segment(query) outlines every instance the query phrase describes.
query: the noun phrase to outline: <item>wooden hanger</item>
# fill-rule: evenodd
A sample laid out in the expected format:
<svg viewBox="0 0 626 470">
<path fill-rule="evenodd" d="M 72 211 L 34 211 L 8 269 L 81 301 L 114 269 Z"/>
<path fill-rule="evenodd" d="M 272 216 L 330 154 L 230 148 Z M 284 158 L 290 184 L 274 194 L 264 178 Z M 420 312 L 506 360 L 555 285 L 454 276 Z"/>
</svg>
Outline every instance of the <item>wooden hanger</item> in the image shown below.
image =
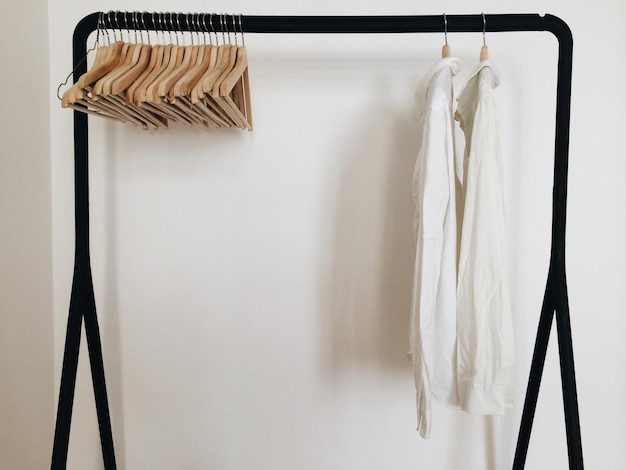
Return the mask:
<svg viewBox="0 0 626 470">
<path fill-rule="evenodd" d="M 442 48 L 442 58 L 446 58 L 450 56 L 450 48 L 448 44 L 447 35 L 447 18 L 445 13 L 443 14 L 444 22 L 444 33 L 445 43 L 443 47 Z"/>
<path fill-rule="evenodd" d="M 220 86 L 222 82 L 231 72 L 234 68 L 237 60 L 237 55 L 238 47 L 231 45 L 228 51 L 224 56 L 223 61 L 222 73 L 217 77 L 212 86 L 211 89 L 205 91 L 212 99 L 215 104 L 220 107 L 224 114 L 229 117 L 235 127 L 240 127 L 241 125 L 237 116 L 229 105 L 220 96 Z"/>
<path fill-rule="evenodd" d="M 68 107 L 94 114 L 102 113 L 104 117 L 114 118 L 124 122 L 130 122 L 136 125 L 142 125 L 142 123 L 131 115 L 124 111 L 120 111 L 117 105 L 112 104 L 105 100 L 100 101 L 94 100 L 92 93 L 92 85 L 91 81 L 99 79 L 99 75 L 111 68 L 111 62 L 119 62 L 121 55 L 120 47 L 124 43 L 120 42 L 108 47 L 105 55 L 100 55 L 100 61 L 98 65 L 95 64 L 91 71 L 81 76 L 74 87 L 68 92 Z"/>
<path fill-rule="evenodd" d="M 184 58 L 184 47 L 171 45 L 169 49 L 169 60 L 167 56 L 167 46 L 165 52 L 162 67 L 158 70 L 158 74 L 153 82 L 146 88 L 145 98 L 142 96 L 141 106 L 159 110 L 173 120 L 184 124 L 190 126 L 197 121 L 194 116 L 191 116 L 172 107 L 158 96 L 159 88 L 167 79 L 172 73 L 176 73 L 177 68 L 181 65 Z"/>
<path fill-rule="evenodd" d="M 133 66 L 114 80 L 110 88 L 110 93 L 116 95 L 120 95 L 128 89 L 144 72 L 147 69 L 151 59 L 152 51 L 152 45 L 140 45 L 139 56 Z"/>
<path fill-rule="evenodd" d="M 145 100 L 148 86 L 155 80 L 163 66 L 163 62 L 165 53 L 165 49 L 169 46 L 163 45 L 158 45 L 153 47 L 153 53 L 151 59 L 152 67 L 147 75 L 143 77 L 143 79 L 139 84 L 135 84 L 132 88 L 131 102 L 138 106 Z"/>
<path fill-rule="evenodd" d="M 232 51 L 233 47 L 231 44 L 224 44 L 218 47 L 216 63 L 215 67 L 208 69 L 206 73 L 201 78 L 194 89 L 192 90 L 191 101 L 196 106 L 201 106 L 203 110 L 208 110 L 219 117 L 221 121 L 225 123 L 224 127 L 237 127 L 236 122 L 229 111 L 219 104 L 211 93 L 215 84 L 220 78 L 225 77 L 236 61 L 236 51 Z M 220 23 L 224 32 L 226 23 L 225 17 L 220 14 Z M 224 42 L 226 38 L 222 32 Z"/>
<path fill-rule="evenodd" d="M 80 93 L 82 89 L 92 84 L 105 75 L 118 64 L 124 44 L 121 40 L 111 45 L 99 48 L 100 54 L 96 53 L 96 59 L 91 69 L 80 77 L 74 85 L 64 93 L 62 100 L 62 106 L 67 107 L 82 97 Z"/>
<path fill-rule="evenodd" d="M 235 124 L 230 117 L 214 99 L 209 93 L 212 87 L 215 82 L 223 72 L 228 63 L 230 45 L 223 45 L 218 47 L 215 66 L 208 69 L 206 74 L 200 80 L 194 89 L 192 90 L 191 99 L 192 104 L 202 109 L 210 115 L 214 115 L 218 117 L 218 122 L 220 127 L 233 127 Z M 207 87 L 207 92 L 205 93 L 203 87 L 205 83 Z"/>
<path fill-rule="evenodd" d="M 231 115 L 240 128 L 250 130 L 252 130 L 251 117 L 248 112 L 249 108 L 249 88 L 245 87 L 244 76 L 248 68 L 246 47 L 242 45 L 236 48 L 236 60 L 234 65 L 230 71 L 222 80 L 218 80 L 213 88 L 212 95 L 222 107 L 229 110 Z M 247 83 L 247 75 L 246 73 L 245 82 Z"/>
<path fill-rule="evenodd" d="M 165 127 L 163 120 L 150 112 L 128 104 L 124 96 L 112 93 L 113 84 L 129 73 L 136 76 L 140 74 L 147 65 L 148 54 L 150 53 L 150 48 L 142 54 L 145 45 L 141 44 L 130 44 L 126 52 L 126 57 L 121 60 L 119 65 L 108 74 L 97 82 L 92 91 L 93 101 L 106 100 L 113 107 L 117 108 L 119 113 L 127 117 L 131 117 L 137 120 L 144 129 L 152 127 L 156 129 Z"/>
<path fill-rule="evenodd" d="M 228 67 L 231 69 L 225 74 L 218 78 L 212 89 L 211 96 L 227 111 L 239 128 L 244 129 L 252 130 L 252 121 L 250 109 L 250 101 L 249 97 L 247 52 L 242 31 L 242 45 L 235 48 L 236 55 L 234 65 Z M 233 16 L 233 25 L 235 24 L 235 20 Z M 241 16 L 240 18 L 240 29 L 241 27 Z"/>
<path fill-rule="evenodd" d="M 483 21 L 483 46 L 481 47 L 480 56 L 480 60 L 481 62 L 489 59 L 489 56 L 488 47 L 486 44 L 485 34 L 486 28 L 486 18 L 484 13 L 482 13 Z"/>
</svg>

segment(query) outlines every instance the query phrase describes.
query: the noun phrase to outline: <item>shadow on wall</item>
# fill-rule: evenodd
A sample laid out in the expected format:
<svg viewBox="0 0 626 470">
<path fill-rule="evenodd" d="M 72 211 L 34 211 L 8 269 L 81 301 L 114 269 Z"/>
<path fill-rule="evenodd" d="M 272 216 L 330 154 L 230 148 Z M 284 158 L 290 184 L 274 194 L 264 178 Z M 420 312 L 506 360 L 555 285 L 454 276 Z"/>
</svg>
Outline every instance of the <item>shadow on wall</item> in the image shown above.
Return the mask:
<svg viewBox="0 0 626 470">
<path fill-rule="evenodd" d="M 362 118 L 352 129 L 352 138 L 343 137 L 344 141 L 355 143 L 343 149 L 345 165 L 339 175 L 335 191 L 328 190 L 328 206 L 336 210 L 326 221 L 329 259 L 322 271 L 320 309 L 323 325 L 321 340 L 324 379 L 336 383 L 364 371 L 380 375 L 397 375 L 406 377 L 408 384 L 412 377 L 410 363 L 407 358 L 410 310 L 415 249 L 413 222 L 415 210 L 412 193 L 412 175 L 419 144 L 416 119 L 397 110 L 389 109 L 382 105 L 361 113 Z M 451 430 L 446 444 L 456 452 L 447 452 L 441 462 L 446 469 L 466 468 L 468 455 L 476 454 L 487 470 L 495 470 L 507 455 L 497 444 L 499 435 L 507 428 L 501 419 L 455 412 L 446 415 L 443 406 L 432 403 L 441 419 L 438 424 Z M 407 388 L 407 397 L 411 397 L 411 390 Z"/>
<path fill-rule="evenodd" d="M 352 138 L 343 137 L 342 141 L 355 143 L 344 149 L 346 165 L 339 174 L 336 191 L 329 191 L 328 197 L 334 199 L 327 205 L 336 209 L 327 223 L 329 228 L 329 245 L 325 251 L 332 255 L 323 272 L 321 301 L 323 328 L 321 349 L 324 355 L 324 370 L 335 380 L 350 370 L 373 367 L 379 370 L 407 373 L 410 369 L 406 354 L 408 350 L 408 329 L 413 265 L 414 261 L 412 179 L 413 167 L 417 150 L 415 120 L 392 109 L 384 101 L 374 108 L 361 113 L 362 118 L 352 130 Z M 342 128 L 343 135 L 351 132 Z"/>
</svg>

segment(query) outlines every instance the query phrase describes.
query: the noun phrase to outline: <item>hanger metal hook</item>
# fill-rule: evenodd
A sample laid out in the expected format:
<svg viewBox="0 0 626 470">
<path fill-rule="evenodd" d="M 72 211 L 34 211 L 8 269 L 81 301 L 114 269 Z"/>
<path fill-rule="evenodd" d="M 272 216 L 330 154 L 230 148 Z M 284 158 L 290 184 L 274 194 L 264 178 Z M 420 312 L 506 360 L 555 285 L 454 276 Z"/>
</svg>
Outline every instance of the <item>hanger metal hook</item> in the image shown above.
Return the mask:
<svg viewBox="0 0 626 470">
<path fill-rule="evenodd" d="M 446 13 L 443 13 L 444 25 L 444 35 L 445 45 L 448 45 L 447 33 L 448 31 L 448 25 Z"/>
<path fill-rule="evenodd" d="M 188 13 L 187 20 L 190 29 L 191 43 L 193 46 L 194 44 L 194 34 L 196 35 L 198 40 L 198 45 L 200 42 L 200 40 L 197 26 L 195 22 L 196 18 L 193 13 Z M 189 22 L 189 15 L 191 16 L 192 20 L 193 21 Z"/>
<path fill-rule="evenodd" d="M 176 31 L 174 31 L 174 15 L 175 14 L 170 11 L 167 15 L 168 20 L 169 18 L 169 24 L 167 24 L 167 19 L 164 24 L 168 27 L 167 32 L 169 33 L 170 37 L 170 41 L 173 45 L 174 44 L 174 40 L 172 38 L 172 33 L 175 37 L 176 35 Z M 178 38 L 176 38 L 176 42 L 178 43 Z"/>
<path fill-rule="evenodd" d="M 224 33 L 225 28 L 224 27 L 223 15 L 221 12 L 219 15 L 220 21 L 220 25 L 222 36 L 223 41 L 223 45 L 227 44 L 226 43 L 226 37 Z"/>
<path fill-rule="evenodd" d="M 124 26 L 126 26 L 126 34 L 128 34 L 128 42 L 130 42 L 130 29 L 128 26 L 128 13 L 123 13 L 124 17 Z M 134 41 L 137 42 L 137 40 Z"/>
<path fill-rule="evenodd" d="M 144 44 L 142 32 L 140 23 L 139 22 L 139 16 L 140 12 L 138 11 L 133 11 L 132 19 L 133 23 L 133 27 L 135 32 L 135 39 L 138 44 Z M 139 39 L 136 38 L 138 37 Z"/>
<path fill-rule="evenodd" d="M 215 38 L 215 42 L 216 46 L 219 46 L 219 38 L 213 24 L 213 13 L 210 13 L 209 20 L 209 22 L 210 26 Z"/>
<path fill-rule="evenodd" d="M 157 39 L 158 41 L 158 34 L 160 31 L 161 35 L 161 40 L 162 44 L 166 44 L 165 33 L 165 28 L 163 20 L 163 13 L 158 11 L 157 16 L 158 20 Z"/>
<path fill-rule="evenodd" d="M 483 38 L 483 46 L 486 46 L 486 40 L 485 36 L 486 28 L 486 17 L 484 12 L 480 14 L 482 14 L 483 24 L 483 32 L 482 30 Z"/>
<path fill-rule="evenodd" d="M 211 42 L 210 32 L 209 34 L 207 30 L 206 19 L 206 14 L 203 13 L 202 16 L 202 24 L 201 28 L 203 35 L 204 44 L 206 45 L 206 38 L 208 34 L 210 44 Z"/>
<path fill-rule="evenodd" d="M 193 36 L 196 31 L 194 25 L 192 21 L 190 21 L 189 17 L 193 15 L 192 13 L 185 13 L 185 22 L 186 22 L 192 45 L 194 44 L 194 41 Z"/>
<path fill-rule="evenodd" d="M 137 44 L 139 43 L 138 38 L 137 32 L 137 28 L 136 11 L 132 11 L 131 14 L 131 24 L 132 24 L 135 41 L 136 45 Z"/>
<path fill-rule="evenodd" d="M 100 12 L 98 17 L 97 28 L 97 34 L 96 43 L 100 42 L 99 41 L 100 34 L 105 35 L 106 35 L 107 41 L 107 45 L 110 45 L 110 38 L 108 34 L 108 29 L 107 31 L 104 27 L 104 13 Z"/>
<path fill-rule="evenodd" d="M 238 42 L 236 25 L 235 16 L 234 14 L 231 14 L 233 26 L 233 31 L 235 43 L 236 46 L 238 46 Z"/>
<path fill-rule="evenodd" d="M 116 42 L 117 40 L 117 38 L 114 26 L 112 21 L 111 16 L 113 12 L 114 11 L 110 10 L 107 13 L 106 20 L 108 24 L 108 29 L 111 29 L 112 31 L 113 37 L 113 41 Z"/>
<path fill-rule="evenodd" d="M 120 41 L 123 41 L 122 29 L 119 24 L 119 22 L 118 15 L 119 11 L 115 11 L 114 13 L 113 11 L 113 17 L 115 20 L 115 26 L 114 31 L 115 33 L 115 29 L 119 30 L 120 37 Z"/>
<path fill-rule="evenodd" d="M 146 12 L 141 12 L 141 20 L 142 28 L 146 31 L 147 39 L 147 44 L 150 45 L 151 45 L 150 34 L 145 22 L 145 17 L 144 13 Z M 143 40 L 143 36 L 141 32 L 142 42 Z"/>
<path fill-rule="evenodd" d="M 128 15 L 127 13 L 123 13 L 124 17 L 124 21 L 126 30 L 127 30 L 128 42 L 130 42 L 131 41 L 130 36 L 131 35 L 130 30 L 128 23 Z"/>
<path fill-rule="evenodd" d="M 182 34 L 180 26 L 179 17 L 179 13 L 175 13 L 171 12 L 170 15 L 171 26 L 174 36 L 176 40 L 176 46 L 180 45 L 178 33 L 181 32 L 181 35 Z M 174 17 L 176 20 L 176 27 L 174 24 Z"/>
<path fill-rule="evenodd" d="M 177 31 L 175 33 L 176 37 L 177 45 L 181 45 L 179 43 L 178 32 L 180 32 L 180 34 L 183 39 L 183 44 L 184 42 L 184 33 L 182 30 L 180 23 L 180 18 L 182 14 L 181 12 L 175 14 L 176 22 L 176 29 Z"/>
<path fill-rule="evenodd" d="M 59 84 L 56 91 L 57 98 L 61 101 L 63 99 L 60 95 L 60 89 L 68 83 L 70 78 L 80 66 L 86 59 L 89 53 L 96 49 L 99 44 L 101 25 L 103 25 L 103 13 L 100 11 L 97 22 L 96 35 L 96 39 L 93 46 L 87 50 L 84 56 L 74 68 L 68 75 L 63 83 Z"/>
<path fill-rule="evenodd" d="M 226 28 L 226 30 L 228 37 L 229 44 L 233 44 L 232 43 L 231 31 L 228 25 L 228 15 L 226 14 L 224 14 L 224 21 Z"/>
<path fill-rule="evenodd" d="M 160 12 L 159 14 L 161 22 L 162 29 L 163 35 L 163 40 L 164 44 L 167 44 L 167 40 L 165 37 L 165 33 L 167 32 L 169 37 L 170 43 L 171 41 L 171 33 L 168 26 L 167 21 L 167 14 L 164 12 Z"/>
<path fill-rule="evenodd" d="M 206 33 L 205 33 L 203 28 L 200 23 L 200 13 L 196 13 L 195 16 L 195 26 L 198 38 L 198 42 L 200 42 L 200 37 L 202 37 L 203 44 L 206 45 Z"/>
<path fill-rule="evenodd" d="M 195 25 L 189 20 L 189 16 L 193 14 L 190 13 L 186 13 L 188 14 L 185 14 L 185 19 L 187 24 L 187 28 L 189 29 L 190 34 L 191 46 L 195 45 L 194 40 L 194 33 L 196 32 L 195 27 Z M 194 26 L 192 29 L 192 25 Z"/>
<path fill-rule="evenodd" d="M 238 15 L 239 19 L 239 23 L 241 35 L 242 41 L 242 45 L 245 46 L 245 38 L 242 23 L 242 15 L 241 13 Z"/>
</svg>

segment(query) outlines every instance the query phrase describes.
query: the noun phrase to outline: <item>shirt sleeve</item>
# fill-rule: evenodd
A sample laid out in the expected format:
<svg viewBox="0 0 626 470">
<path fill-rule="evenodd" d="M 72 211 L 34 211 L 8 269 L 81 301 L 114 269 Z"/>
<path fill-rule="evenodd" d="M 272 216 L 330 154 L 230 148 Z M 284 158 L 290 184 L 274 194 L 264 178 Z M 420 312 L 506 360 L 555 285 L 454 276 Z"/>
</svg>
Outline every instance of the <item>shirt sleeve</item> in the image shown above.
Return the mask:
<svg viewBox="0 0 626 470">
<path fill-rule="evenodd" d="M 438 304 L 444 245 L 444 220 L 451 204 L 450 175 L 449 159 L 447 153 L 451 146 L 451 116 L 445 112 L 448 107 L 430 106 L 424 116 L 422 143 L 416 162 L 413 184 L 416 207 L 415 223 L 416 235 L 416 254 L 414 271 L 410 334 L 410 356 L 412 360 L 415 381 L 418 422 L 418 429 L 422 437 L 428 438 L 430 433 L 433 370 L 435 366 L 434 349 L 434 331 L 435 319 L 440 308 Z M 448 295 L 454 295 L 454 284 Z"/>
</svg>

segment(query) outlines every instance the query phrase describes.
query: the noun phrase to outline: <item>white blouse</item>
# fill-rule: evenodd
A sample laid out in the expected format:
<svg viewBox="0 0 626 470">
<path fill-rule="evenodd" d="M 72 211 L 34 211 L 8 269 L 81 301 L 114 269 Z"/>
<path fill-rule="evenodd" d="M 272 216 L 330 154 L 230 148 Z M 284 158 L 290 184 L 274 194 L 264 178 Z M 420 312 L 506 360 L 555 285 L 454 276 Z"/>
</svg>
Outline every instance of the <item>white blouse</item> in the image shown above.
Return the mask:
<svg viewBox="0 0 626 470">
<path fill-rule="evenodd" d="M 459 96 L 456 117 L 460 122 L 466 138 L 463 184 L 459 196 L 462 206 L 462 224 L 460 242 L 457 295 L 457 366 L 458 390 L 461 408 L 467 412 L 481 414 L 503 414 L 506 408 L 512 406 L 514 348 L 512 322 L 507 279 L 506 226 L 499 120 L 493 91 L 499 84 L 499 72 L 487 61 L 482 61 L 470 77 Z"/>
<path fill-rule="evenodd" d="M 417 91 L 417 103 L 420 116 L 419 132 L 421 140 L 413 175 L 414 200 L 416 205 L 415 221 L 416 249 L 410 327 L 410 345 L 409 356 L 412 361 L 416 392 L 418 429 L 422 437 L 429 438 L 431 423 L 431 396 L 448 407 L 458 408 L 456 373 L 456 269 L 457 229 L 455 203 L 455 166 L 452 79 L 461 66 L 457 58 L 444 58 L 434 65 L 422 80 Z"/>
</svg>

